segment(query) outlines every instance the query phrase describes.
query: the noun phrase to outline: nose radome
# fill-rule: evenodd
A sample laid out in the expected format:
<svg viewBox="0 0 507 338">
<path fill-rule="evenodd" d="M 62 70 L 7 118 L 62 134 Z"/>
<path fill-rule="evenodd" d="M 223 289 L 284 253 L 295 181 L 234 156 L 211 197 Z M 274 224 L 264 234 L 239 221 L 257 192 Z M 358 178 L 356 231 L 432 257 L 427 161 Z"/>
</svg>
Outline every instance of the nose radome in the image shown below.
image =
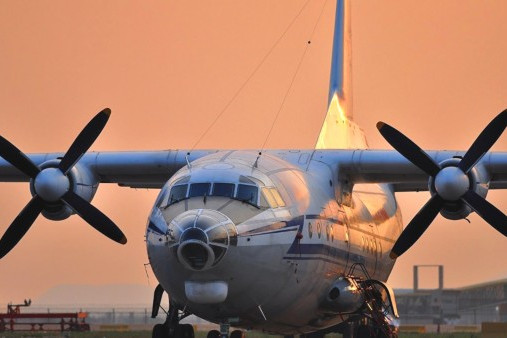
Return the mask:
<svg viewBox="0 0 507 338">
<path fill-rule="evenodd" d="M 209 269 L 218 264 L 225 254 L 230 245 L 236 245 L 237 239 L 237 232 L 234 223 L 225 215 L 215 210 L 205 209 L 196 209 L 187 211 L 179 215 L 172 220 L 169 226 L 171 232 L 175 237 L 177 248 L 176 252 L 178 260 L 185 268 L 195 271 L 201 271 Z"/>
</svg>

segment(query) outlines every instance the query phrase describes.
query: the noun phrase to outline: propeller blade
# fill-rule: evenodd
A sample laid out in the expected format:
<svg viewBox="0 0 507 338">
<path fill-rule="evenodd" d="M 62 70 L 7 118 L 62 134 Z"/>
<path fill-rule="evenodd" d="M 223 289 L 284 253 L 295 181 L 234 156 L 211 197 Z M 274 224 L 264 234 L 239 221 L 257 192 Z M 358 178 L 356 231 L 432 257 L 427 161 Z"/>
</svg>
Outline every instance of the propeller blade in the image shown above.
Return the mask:
<svg viewBox="0 0 507 338">
<path fill-rule="evenodd" d="M 110 108 L 106 108 L 98 113 L 85 127 L 77 137 L 59 164 L 59 168 L 65 175 L 73 167 L 90 147 L 97 138 L 105 126 L 110 116 L 111 112 Z"/>
<path fill-rule="evenodd" d="M 18 215 L 11 224 L 0 240 L 0 258 L 4 257 L 21 239 L 26 233 L 34 222 L 40 213 L 43 209 L 44 204 L 41 198 L 35 195 L 31 200 L 25 207 Z"/>
<path fill-rule="evenodd" d="M 507 126 L 507 108 L 494 118 L 484 129 L 474 142 L 458 165 L 459 168 L 466 174 L 475 166 L 498 139 L 500 137 Z"/>
<path fill-rule="evenodd" d="M 435 177 L 441 168 L 431 157 L 412 141 L 396 129 L 389 125 L 383 122 L 377 122 L 377 128 L 382 135 L 391 146 L 407 159 L 430 176 Z"/>
<path fill-rule="evenodd" d="M 412 246 L 426 230 L 437 215 L 443 206 L 445 201 L 439 195 L 434 195 L 413 218 L 404 230 L 396 242 L 391 251 L 390 254 L 391 259 L 395 259 L 400 256 Z"/>
<path fill-rule="evenodd" d="M 15 167 L 26 175 L 31 178 L 35 178 L 40 171 L 40 169 L 21 151 L 6 139 L 0 136 L 0 156 Z"/>
<path fill-rule="evenodd" d="M 109 238 L 121 244 L 127 244 L 127 239 L 121 230 L 105 215 L 99 210 L 76 194 L 69 190 L 61 199 L 71 207 L 88 223 L 97 230 Z"/>
<path fill-rule="evenodd" d="M 470 207 L 474 209 L 476 213 L 480 216 L 494 228 L 505 236 L 507 236 L 507 216 L 494 206 L 485 199 L 472 190 L 468 190 L 462 198 Z"/>
</svg>

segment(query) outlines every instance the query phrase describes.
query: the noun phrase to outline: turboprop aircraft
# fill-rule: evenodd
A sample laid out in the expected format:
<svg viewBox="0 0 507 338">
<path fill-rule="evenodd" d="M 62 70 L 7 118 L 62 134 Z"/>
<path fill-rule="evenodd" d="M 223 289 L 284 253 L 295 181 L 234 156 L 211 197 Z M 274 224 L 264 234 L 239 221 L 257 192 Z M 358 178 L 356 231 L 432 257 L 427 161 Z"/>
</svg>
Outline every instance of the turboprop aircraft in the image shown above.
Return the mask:
<svg viewBox="0 0 507 338">
<path fill-rule="evenodd" d="M 151 267 L 160 284 L 155 288 L 152 315 L 157 315 L 163 293 L 169 293 L 170 306 L 165 323 L 154 326 L 153 337 L 194 337 L 193 327 L 179 322 L 190 313 L 220 325 L 220 330 L 211 330 L 207 337 L 228 337 L 231 326 L 236 328 L 229 337 L 242 337 L 241 328 L 291 336 L 320 337 L 329 332 L 341 332 L 350 337 L 396 337 L 395 319 L 398 315 L 393 292 L 386 282 L 397 258 L 414 244 L 438 214 L 452 220 L 463 219 L 474 211 L 503 235 L 507 237 L 507 217 L 485 199 L 488 189 L 507 189 L 507 152 L 488 152 L 507 126 L 507 109 L 492 120 L 467 151 L 424 151 L 395 128 L 384 122 L 377 123 L 378 130 L 396 150 L 368 150 L 363 132 L 350 118 L 350 75 L 349 24 L 346 4 L 341 0 L 337 4 L 330 85 L 329 108 L 315 149 L 297 149 L 256 151 L 240 150 L 180 150 L 133 152 L 87 152 L 108 121 L 111 111 L 105 108 L 91 120 L 65 153 L 25 154 L 0 136 L 0 180 L 7 182 L 29 182 L 32 199 L 14 220 L 0 240 L 0 259 L 18 243 L 40 214 L 51 220 L 63 220 L 76 213 L 102 234 L 123 245 L 128 241 L 116 224 L 90 203 L 101 183 L 114 183 L 126 187 L 161 189 L 146 226 L 146 243 Z M 430 191 L 430 199 L 404 229 L 395 193 L 401 191 L 425 191 Z"/>
</svg>

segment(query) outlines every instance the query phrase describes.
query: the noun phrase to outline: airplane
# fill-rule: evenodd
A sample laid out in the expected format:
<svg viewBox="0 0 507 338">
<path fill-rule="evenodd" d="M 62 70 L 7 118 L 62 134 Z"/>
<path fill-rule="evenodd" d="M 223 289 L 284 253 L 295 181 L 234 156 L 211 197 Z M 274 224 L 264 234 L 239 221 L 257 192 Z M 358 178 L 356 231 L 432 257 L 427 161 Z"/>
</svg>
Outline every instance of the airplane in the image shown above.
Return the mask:
<svg viewBox="0 0 507 338">
<path fill-rule="evenodd" d="M 398 130 L 383 121 L 377 124 L 378 130 L 396 151 L 368 149 L 364 133 L 350 118 L 350 23 L 347 2 L 337 0 L 328 111 L 315 149 L 229 150 L 191 150 L 104 152 L 87 152 L 105 126 L 112 112 L 107 108 L 98 113 L 85 127 L 65 153 L 25 154 L 4 138 L 0 136 L 0 182 L 29 182 L 32 199 L 10 225 L 0 240 L 0 258 L 6 256 L 22 238 L 40 214 L 51 220 L 63 220 L 76 213 L 98 231 L 120 244 L 126 244 L 127 238 L 115 223 L 90 203 L 101 183 L 112 183 L 127 187 L 161 189 L 146 225 L 146 244 L 151 267 L 159 283 L 154 292 L 152 316 L 157 316 L 163 294 L 169 294 L 170 304 L 165 323 L 155 325 L 152 335 L 157 338 L 194 336 L 193 327 L 179 321 L 191 314 L 221 325 L 219 330 L 208 331 L 208 337 L 241 337 L 245 333 L 237 329 L 256 330 L 287 336 L 320 337 L 330 332 L 339 332 L 348 337 L 396 337 L 396 300 L 391 288 L 385 283 L 397 259 L 421 237 L 438 213 L 450 220 L 464 219 L 473 211 L 506 237 L 507 216 L 485 200 L 488 189 L 507 189 L 507 152 L 487 152 L 501 136 L 507 125 L 507 109 L 489 123 L 467 151 L 424 151 Z M 430 199 L 404 229 L 395 193 L 403 191 L 430 191 Z"/>
</svg>

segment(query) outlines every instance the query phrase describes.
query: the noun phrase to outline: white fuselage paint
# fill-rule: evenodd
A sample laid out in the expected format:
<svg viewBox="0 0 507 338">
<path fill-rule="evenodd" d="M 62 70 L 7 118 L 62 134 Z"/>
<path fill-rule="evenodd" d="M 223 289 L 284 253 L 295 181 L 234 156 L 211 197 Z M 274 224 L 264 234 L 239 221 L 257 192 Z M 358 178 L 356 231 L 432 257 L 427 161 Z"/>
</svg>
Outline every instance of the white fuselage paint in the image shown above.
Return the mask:
<svg viewBox="0 0 507 338">
<path fill-rule="evenodd" d="M 294 151 L 264 153 L 257 159 L 257 151 L 228 151 L 205 156 L 178 171 L 166 184 L 161 192 L 151 215 L 146 235 L 148 254 L 155 275 L 173 301 L 200 317 L 213 322 L 231 321 L 234 326 L 286 334 L 310 332 L 342 322 L 347 315 L 327 312 L 321 305 L 335 280 L 348 274 L 352 263 L 363 263 L 371 278 L 386 281 L 395 262 L 389 258 L 389 252 L 402 229 L 401 217 L 391 186 L 383 184 L 357 184 L 346 203 L 339 203 L 335 191 L 343 191 L 332 167 L 328 164 L 313 158 L 314 153 Z M 169 224 L 176 217 L 186 211 L 201 210 L 217 210 L 231 219 L 236 226 L 237 237 L 233 242 L 230 237 L 226 253 L 216 265 L 203 271 L 194 271 L 180 263 L 176 254 L 176 246 Z M 286 206 L 273 208 L 265 207 L 258 208 L 227 197 L 203 196 L 188 198 L 171 204 L 168 199 L 169 191 L 176 183 L 239 182 L 247 177 L 261 187 L 276 187 Z M 226 301 L 214 304 L 200 304 L 190 301 L 185 293 L 185 282 L 225 282 L 229 286 Z M 354 275 L 362 275 L 361 269 L 356 269 Z"/>
</svg>

